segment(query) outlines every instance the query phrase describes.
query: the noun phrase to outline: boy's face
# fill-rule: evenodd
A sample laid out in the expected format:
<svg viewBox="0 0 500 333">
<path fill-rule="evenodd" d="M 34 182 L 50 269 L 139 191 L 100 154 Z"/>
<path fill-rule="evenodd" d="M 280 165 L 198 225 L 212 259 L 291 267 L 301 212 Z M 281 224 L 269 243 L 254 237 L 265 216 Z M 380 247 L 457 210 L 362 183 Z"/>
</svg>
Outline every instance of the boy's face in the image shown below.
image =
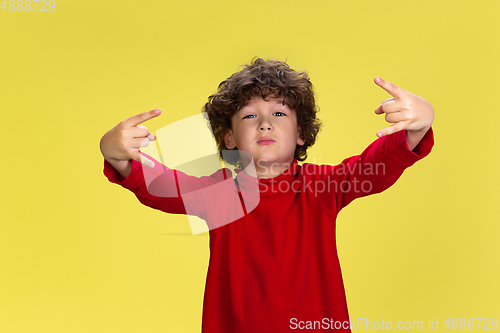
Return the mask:
<svg viewBox="0 0 500 333">
<path fill-rule="evenodd" d="M 295 149 L 297 144 L 303 145 L 304 141 L 300 137 L 295 110 L 291 109 L 286 105 L 282 104 L 283 98 L 278 98 L 271 96 L 267 102 L 259 96 L 251 100 L 237 112 L 232 117 L 232 129 L 228 130 L 225 136 L 226 147 L 232 149 L 236 147 L 240 150 L 250 153 L 253 158 L 255 163 L 259 163 L 262 166 L 269 166 L 275 163 L 283 164 L 285 163 L 290 164 L 293 162 Z M 241 154 L 242 161 L 245 166 L 252 161 L 245 161 L 245 154 Z M 272 141 L 262 141 L 264 137 Z"/>
</svg>

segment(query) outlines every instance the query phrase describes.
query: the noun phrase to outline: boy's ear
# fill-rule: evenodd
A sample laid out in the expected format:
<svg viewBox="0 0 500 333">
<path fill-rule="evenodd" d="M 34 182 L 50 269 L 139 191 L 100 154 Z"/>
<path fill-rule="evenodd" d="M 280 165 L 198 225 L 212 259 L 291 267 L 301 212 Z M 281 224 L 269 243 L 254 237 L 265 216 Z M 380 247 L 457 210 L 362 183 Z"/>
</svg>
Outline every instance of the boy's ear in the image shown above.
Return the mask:
<svg viewBox="0 0 500 333">
<path fill-rule="evenodd" d="M 302 132 L 300 128 L 298 128 L 298 131 L 297 144 L 302 146 L 303 144 L 304 146 L 305 142 L 301 137 L 302 137 Z"/>
<path fill-rule="evenodd" d="M 232 131 L 230 130 L 228 130 L 225 135 L 224 137 L 224 141 L 227 148 L 230 149 L 234 149 L 236 146 L 233 139 L 232 135 Z"/>
</svg>

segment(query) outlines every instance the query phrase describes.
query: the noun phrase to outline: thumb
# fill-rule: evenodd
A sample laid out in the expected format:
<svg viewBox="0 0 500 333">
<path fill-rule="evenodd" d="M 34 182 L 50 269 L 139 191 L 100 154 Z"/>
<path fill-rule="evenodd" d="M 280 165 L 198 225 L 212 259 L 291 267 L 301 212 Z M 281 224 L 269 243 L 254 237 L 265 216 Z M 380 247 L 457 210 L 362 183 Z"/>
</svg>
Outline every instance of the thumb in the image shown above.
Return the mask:
<svg viewBox="0 0 500 333">
<path fill-rule="evenodd" d="M 144 156 L 142 155 L 138 149 L 134 149 L 132 153 L 131 154 L 132 159 L 142 164 L 151 168 L 154 168 L 155 164 Z"/>
</svg>

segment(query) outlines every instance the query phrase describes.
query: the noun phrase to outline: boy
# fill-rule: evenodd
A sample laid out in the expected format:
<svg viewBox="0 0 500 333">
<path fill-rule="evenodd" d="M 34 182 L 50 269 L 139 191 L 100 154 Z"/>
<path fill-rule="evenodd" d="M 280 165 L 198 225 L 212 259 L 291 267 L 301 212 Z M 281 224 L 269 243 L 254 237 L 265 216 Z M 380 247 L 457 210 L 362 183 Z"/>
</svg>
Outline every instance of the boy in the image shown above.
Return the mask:
<svg viewBox="0 0 500 333">
<path fill-rule="evenodd" d="M 237 167 L 235 181 L 225 167 L 209 176 L 195 177 L 162 165 L 151 157 L 138 150 L 157 138 L 139 124 L 160 114 L 160 110 L 154 110 L 136 115 L 123 121 L 105 134 L 101 140 L 101 150 L 105 159 L 104 172 L 109 180 L 132 191 L 144 205 L 170 213 L 196 215 L 205 220 L 210 230 L 210 258 L 204 298 L 202 332 L 287 332 L 297 329 L 350 331 L 348 311 L 336 247 L 335 224 L 338 212 L 356 198 L 383 191 L 395 183 L 405 169 L 430 153 L 434 142 L 432 127 L 434 112 L 429 102 L 377 77 L 374 82 L 394 96 L 384 101 L 375 111 L 376 115 L 385 113 L 386 120 L 395 124 L 378 132 L 379 137 L 360 154 L 346 159 L 336 166 L 304 163 L 307 148 L 313 145 L 320 128 L 311 82 L 305 72 L 298 73 L 283 62 L 256 58 L 253 62 L 220 84 L 218 92 L 210 97 L 203 110 L 210 123 L 222 160 Z M 145 179 L 153 180 L 147 187 Z"/>
</svg>

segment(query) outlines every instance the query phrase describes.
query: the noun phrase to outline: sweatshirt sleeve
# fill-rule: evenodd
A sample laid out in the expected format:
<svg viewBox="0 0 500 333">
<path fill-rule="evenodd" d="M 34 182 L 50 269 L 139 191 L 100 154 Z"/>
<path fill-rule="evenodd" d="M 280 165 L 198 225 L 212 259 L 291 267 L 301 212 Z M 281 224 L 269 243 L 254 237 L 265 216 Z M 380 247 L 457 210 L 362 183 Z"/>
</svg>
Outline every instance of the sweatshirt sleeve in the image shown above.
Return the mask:
<svg viewBox="0 0 500 333">
<path fill-rule="evenodd" d="M 326 181 L 330 189 L 328 197 L 321 199 L 329 211 L 335 215 L 343 208 L 355 199 L 361 197 L 382 192 L 394 184 L 406 169 L 430 153 L 434 144 L 433 128 L 431 127 L 413 150 L 409 150 L 406 140 L 406 129 L 377 139 L 373 142 L 360 154 L 344 159 L 340 164 L 328 167 L 325 173 L 327 177 Z M 332 195 L 334 200 L 332 204 Z"/>
<path fill-rule="evenodd" d="M 104 159 L 104 174 L 110 182 L 114 183 L 123 187 L 134 193 L 138 200 L 143 204 L 154 209 L 173 214 L 184 214 L 197 216 L 205 220 L 207 203 L 206 192 L 200 190 L 215 183 L 217 179 L 211 176 L 196 177 L 187 175 L 181 171 L 169 168 L 143 152 L 139 152 L 156 164 L 154 168 L 145 167 L 139 162 L 132 160 L 132 168 L 130 173 L 127 178 L 123 177 L 109 162 Z"/>
</svg>

